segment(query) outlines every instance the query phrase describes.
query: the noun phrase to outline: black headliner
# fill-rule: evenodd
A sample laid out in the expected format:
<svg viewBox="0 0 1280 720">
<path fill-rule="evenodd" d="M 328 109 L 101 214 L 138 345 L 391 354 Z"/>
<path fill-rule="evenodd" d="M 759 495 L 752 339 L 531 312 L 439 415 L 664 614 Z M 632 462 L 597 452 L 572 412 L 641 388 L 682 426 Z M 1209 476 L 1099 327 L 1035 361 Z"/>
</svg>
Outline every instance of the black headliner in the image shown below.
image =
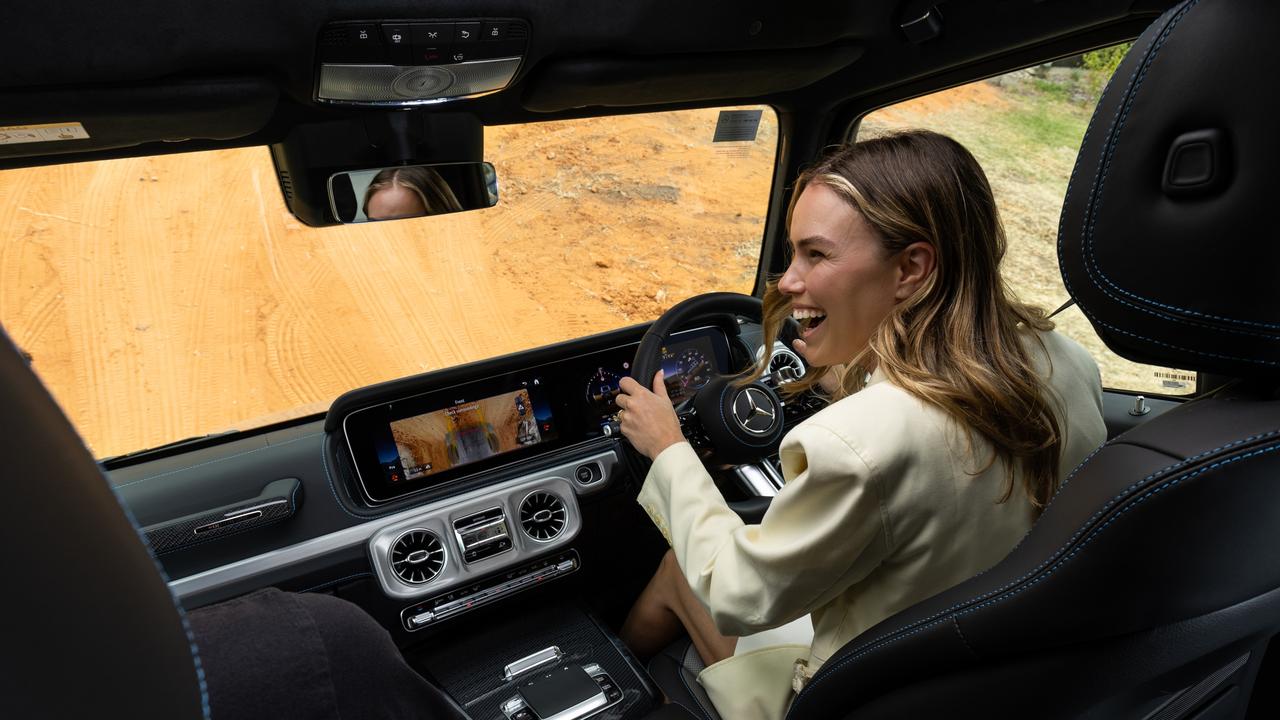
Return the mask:
<svg viewBox="0 0 1280 720">
<path fill-rule="evenodd" d="M 1135 36 L 1169 1 L 1108 2 L 1101 0 L 954 0 L 940 4 L 944 19 L 942 36 L 919 45 L 908 42 L 897 24 L 934 2 L 813 0 L 800 7 L 768 1 L 603 3 L 585 0 L 511 0 L 487 2 L 353 2 L 225 0 L 139 0 L 115 6 L 84 0 L 26 4 L 8 7 L 0 36 L 0 124 L 83 121 L 93 139 L 0 147 L 0 168 L 274 143 L 295 125 L 365 112 L 321 107 L 312 102 L 315 42 L 322 24 L 333 21 L 489 17 L 524 17 L 531 25 L 530 51 L 513 86 L 494 95 L 437 106 L 442 110 L 471 112 L 488 125 L 736 102 L 760 102 L 813 119 L 802 123 L 812 137 L 796 143 L 797 157 L 837 135 L 866 110 L 902 98 Z"/>
</svg>

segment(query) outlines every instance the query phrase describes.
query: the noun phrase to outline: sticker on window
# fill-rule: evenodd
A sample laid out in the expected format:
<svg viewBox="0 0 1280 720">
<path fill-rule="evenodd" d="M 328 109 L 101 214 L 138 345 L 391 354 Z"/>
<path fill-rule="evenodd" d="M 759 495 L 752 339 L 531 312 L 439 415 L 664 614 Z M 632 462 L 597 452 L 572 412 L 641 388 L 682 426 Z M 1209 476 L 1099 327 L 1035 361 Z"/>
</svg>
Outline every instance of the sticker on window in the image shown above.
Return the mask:
<svg viewBox="0 0 1280 720">
<path fill-rule="evenodd" d="M 1197 380 L 1197 375 L 1193 373 L 1182 372 L 1169 370 L 1158 370 L 1154 372 L 1154 376 L 1160 381 L 1163 388 L 1173 390 L 1183 390 L 1189 387 L 1194 387 Z"/>
<path fill-rule="evenodd" d="M 753 110 L 724 110 L 719 113 L 713 139 L 713 143 L 728 142 L 750 142 L 756 139 L 762 115 L 762 109 Z"/>
<path fill-rule="evenodd" d="M 89 135 L 80 122 L 76 122 L 63 123 L 28 125 L 0 126 L 0 145 L 84 139 L 88 139 Z"/>
</svg>

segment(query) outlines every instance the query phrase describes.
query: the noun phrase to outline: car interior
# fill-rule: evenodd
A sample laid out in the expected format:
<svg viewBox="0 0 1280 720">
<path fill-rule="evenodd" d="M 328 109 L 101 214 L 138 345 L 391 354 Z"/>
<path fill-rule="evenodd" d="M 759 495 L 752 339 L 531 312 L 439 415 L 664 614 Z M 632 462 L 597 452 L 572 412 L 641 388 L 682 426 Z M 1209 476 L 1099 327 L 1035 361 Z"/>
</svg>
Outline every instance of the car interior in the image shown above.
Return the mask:
<svg viewBox="0 0 1280 720">
<path fill-rule="evenodd" d="M 779 352 L 766 375 L 743 390 L 753 413 L 740 414 L 733 382 L 761 354 L 764 285 L 787 265 L 786 211 L 796 176 L 828 147 L 855 139 L 863 116 L 898 101 L 1124 41 L 1135 43 L 1104 91 L 1080 147 L 1059 222 L 1057 252 L 1065 287 L 1109 349 L 1128 359 L 1198 373 L 1193 396 L 1140 398 L 1119 389 L 1104 393 L 1108 441 L 1071 474 L 1026 538 L 996 567 L 876 625 L 837 652 L 792 701 L 789 718 L 1002 717 L 1200 719 L 1268 717 L 1280 691 L 1280 557 L 1274 540 L 1280 524 L 1280 245 L 1268 227 L 1280 101 L 1264 87 L 1280 68 L 1273 32 L 1280 8 L 1263 0 L 880 0 L 806 3 L 366 2 L 137 2 L 120 7 L 77 1 L 10 8 L 0 34 L 0 137 L 58 127 L 61 140 L 0 142 L 0 170 L 231 148 L 268 147 L 286 207 L 299 223 L 318 228 L 376 219 L 370 189 L 383 168 L 415 168 L 442 184 L 448 213 L 503 204 L 485 127 L 758 104 L 776 112 L 778 140 L 752 295 L 711 291 L 674 304 L 657 320 L 347 390 L 318 414 L 97 459 L 14 344 L 0 340 L 0 466 L 7 491 L 2 698 L 5 717 L 218 718 L 183 613 L 270 587 L 352 601 L 388 631 L 408 664 L 449 700 L 424 718 L 718 718 L 695 678 L 704 664 L 686 640 L 643 664 L 616 637 L 623 619 L 668 546 L 635 501 L 647 467 L 620 435 L 612 399 L 620 377 L 666 371 L 685 434 L 705 458 L 732 509 L 757 522 L 784 483 L 775 452 L 783 432 L 826 406 L 819 394 L 780 400 L 779 387 L 806 371 L 797 355 Z M 396 217 L 434 213 L 428 197 Z"/>
</svg>

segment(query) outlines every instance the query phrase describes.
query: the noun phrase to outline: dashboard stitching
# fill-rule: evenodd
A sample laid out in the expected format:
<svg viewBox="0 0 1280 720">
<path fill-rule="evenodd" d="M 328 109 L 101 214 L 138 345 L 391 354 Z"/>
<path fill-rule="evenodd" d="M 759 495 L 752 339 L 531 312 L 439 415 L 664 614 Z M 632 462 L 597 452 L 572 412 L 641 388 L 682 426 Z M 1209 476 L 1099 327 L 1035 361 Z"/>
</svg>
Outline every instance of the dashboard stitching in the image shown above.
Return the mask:
<svg viewBox="0 0 1280 720">
<path fill-rule="evenodd" d="M 351 517 L 363 520 L 368 520 L 377 519 L 392 514 L 397 511 L 389 512 L 371 516 L 362 516 L 351 512 L 342 501 L 338 494 L 329 468 L 328 455 L 326 451 L 322 450 L 321 455 L 322 464 L 327 483 L 338 507 L 346 514 Z"/>
<path fill-rule="evenodd" d="M 265 446 L 185 467 L 172 470 L 114 486 L 117 489 L 127 487 L 174 474 L 225 461 L 266 450 L 280 447 L 303 440 L 324 435 L 324 432 L 317 432 L 289 440 L 278 444 Z"/>
</svg>

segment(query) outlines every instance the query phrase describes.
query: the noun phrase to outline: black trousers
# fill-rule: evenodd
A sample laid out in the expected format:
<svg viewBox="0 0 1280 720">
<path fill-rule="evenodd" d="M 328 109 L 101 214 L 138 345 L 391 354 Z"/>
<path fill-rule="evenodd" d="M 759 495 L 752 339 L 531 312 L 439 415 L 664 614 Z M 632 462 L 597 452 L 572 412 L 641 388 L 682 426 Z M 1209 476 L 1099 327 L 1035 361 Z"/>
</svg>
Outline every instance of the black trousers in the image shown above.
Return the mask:
<svg viewBox="0 0 1280 720">
<path fill-rule="evenodd" d="M 213 720 L 463 720 L 467 716 L 451 699 L 408 666 L 386 630 L 354 604 L 328 595 L 287 593 L 271 588 L 188 613 L 208 689 Z"/>
</svg>

